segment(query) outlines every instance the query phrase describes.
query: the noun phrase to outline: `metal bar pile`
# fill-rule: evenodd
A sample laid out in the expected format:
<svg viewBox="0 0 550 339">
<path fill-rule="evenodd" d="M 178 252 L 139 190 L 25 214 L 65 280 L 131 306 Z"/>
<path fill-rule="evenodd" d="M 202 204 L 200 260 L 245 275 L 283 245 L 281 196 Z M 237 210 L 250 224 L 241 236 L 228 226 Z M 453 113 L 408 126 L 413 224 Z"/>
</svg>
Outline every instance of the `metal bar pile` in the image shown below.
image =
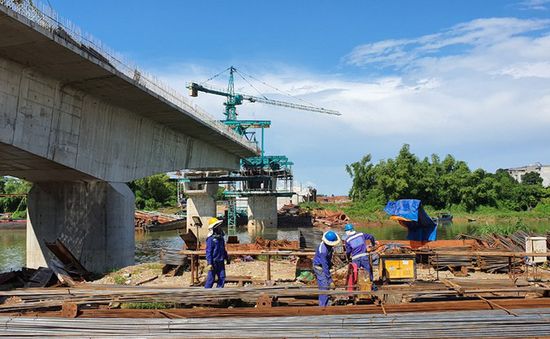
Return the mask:
<svg viewBox="0 0 550 339">
<path fill-rule="evenodd" d="M 475 247 L 478 249 L 496 249 L 508 251 L 513 252 L 521 252 L 525 251 L 525 238 L 534 235 L 523 231 L 519 231 L 507 236 L 496 234 L 488 234 L 480 236 L 476 236 L 463 234 L 458 235 L 455 239 L 471 239 L 476 241 L 477 243 Z"/>
<path fill-rule="evenodd" d="M 468 251 L 471 249 L 468 247 L 449 247 L 442 249 L 434 249 L 435 255 L 429 255 L 429 262 L 431 266 L 439 270 L 444 270 L 455 267 L 460 267 L 464 266 L 467 267 L 473 267 L 474 263 L 472 256 L 459 256 L 437 253 L 442 250 L 461 251 Z"/>
<path fill-rule="evenodd" d="M 477 300 L 432 301 L 400 304 L 385 304 L 384 307 L 374 304 L 321 307 L 301 306 L 253 307 L 213 308 L 197 307 L 193 308 L 151 309 L 133 309 L 79 308 L 74 314 L 68 314 L 63 311 L 40 310 L 26 313 L 14 312 L 4 314 L 8 316 L 90 318 L 164 318 L 177 319 L 181 318 L 230 317 L 275 317 L 298 316 L 332 315 L 371 314 L 406 313 L 411 312 L 452 312 L 470 310 L 484 310 L 501 309 L 509 311 L 513 309 L 550 308 L 550 298 L 525 299 L 521 298 L 502 298 L 491 300 L 478 298 Z M 317 306 L 316 302 L 313 306 Z"/>
<path fill-rule="evenodd" d="M 403 295 L 410 296 L 411 300 L 425 298 L 441 298 L 440 300 L 458 295 L 457 291 L 451 290 L 443 284 L 437 284 L 417 289 L 408 287 L 397 289 L 381 289 L 373 292 L 337 290 L 321 291 L 315 288 L 291 287 L 268 287 L 254 288 L 250 287 L 217 289 L 192 288 L 152 288 L 137 286 L 118 287 L 110 285 L 90 285 L 79 288 L 56 288 L 22 289 L 10 291 L 0 291 L 0 312 L 29 311 L 46 308 L 59 308 L 66 302 L 84 305 L 95 306 L 116 303 L 134 303 L 157 302 L 190 306 L 204 305 L 217 306 L 229 300 L 240 300 L 246 303 L 254 304 L 261 296 L 266 295 L 273 298 L 315 298 L 320 294 L 325 294 L 345 297 L 358 294 L 364 295 L 369 294 L 383 300 L 386 295 Z M 465 296 L 474 296 L 480 294 L 498 294 L 507 293 L 544 295 L 550 291 L 550 287 L 525 286 L 521 287 L 511 286 L 499 286 L 491 287 L 474 285 L 463 289 L 459 294 Z"/>
<path fill-rule="evenodd" d="M 500 310 L 435 313 L 407 313 L 387 315 L 335 315 L 295 317 L 166 319 L 141 319 L 137 321 L 130 319 L 88 319 L 32 318 L 18 317 L 14 318 L 0 317 L 0 335 L 9 336 L 39 335 L 50 336 L 104 336 L 111 335 L 141 337 L 151 336 L 209 338 L 216 337 L 246 338 L 301 337 L 305 338 L 322 337 L 340 338 L 345 337 L 408 338 L 428 338 L 439 337 L 444 338 L 505 337 L 538 337 L 547 336 L 550 331 L 550 308 L 540 309 L 516 310 L 517 317 Z"/>
</svg>

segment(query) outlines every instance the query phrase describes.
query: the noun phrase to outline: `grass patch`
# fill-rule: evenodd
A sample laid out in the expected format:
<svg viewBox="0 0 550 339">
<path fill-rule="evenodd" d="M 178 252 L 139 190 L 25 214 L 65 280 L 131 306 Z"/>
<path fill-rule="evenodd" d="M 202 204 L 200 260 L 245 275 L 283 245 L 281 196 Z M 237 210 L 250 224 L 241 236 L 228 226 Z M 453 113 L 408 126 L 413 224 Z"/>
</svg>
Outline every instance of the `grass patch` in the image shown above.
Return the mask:
<svg viewBox="0 0 550 339">
<path fill-rule="evenodd" d="M 478 235 L 497 234 L 507 236 L 519 231 L 529 232 L 533 230 L 520 219 L 518 219 L 516 223 L 507 225 L 495 224 L 490 224 L 480 225 L 476 227 L 473 231 L 473 235 Z"/>
<path fill-rule="evenodd" d="M 125 285 L 127 279 L 121 275 L 118 274 L 113 276 L 113 281 L 114 279 L 115 284 L 121 285 Z"/>
<path fill-rule="evenodd" d="M 122 309 L 167 309 L 174 308 L 175 304 L 170 303 L 156 302 L 144 302 L 142 303 L 122 303 L 121 306 Z"/>
<path fill-rule="evenodd" d="M 162 269 L 164 265 L 162 263 L 158 262 L 154 263 L 147 263 L 143 265 L 144 268 L 152 270 L 160 270 Z"/>
</svg>

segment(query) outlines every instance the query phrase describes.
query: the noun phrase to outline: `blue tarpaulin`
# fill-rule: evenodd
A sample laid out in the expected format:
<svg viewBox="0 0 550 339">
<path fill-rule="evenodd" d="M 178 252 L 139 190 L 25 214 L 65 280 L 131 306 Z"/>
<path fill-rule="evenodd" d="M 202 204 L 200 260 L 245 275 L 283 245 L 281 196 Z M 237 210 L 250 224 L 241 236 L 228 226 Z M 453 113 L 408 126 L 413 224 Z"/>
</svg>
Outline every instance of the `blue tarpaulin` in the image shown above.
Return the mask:
<svg viewBox="0 0 550 339">
<path fill-rule="evenodd" d="M 384 211 L 403 226 L 407 227 L 408 231 L 407 240 L 423 241 L 435 241 L 437 234 L 437 225 L 429 216 L 422 207 L 421 201 L 416 199 L 402 199 L 395 201 L 389 201 L 384 209 Z"/>
</svg>

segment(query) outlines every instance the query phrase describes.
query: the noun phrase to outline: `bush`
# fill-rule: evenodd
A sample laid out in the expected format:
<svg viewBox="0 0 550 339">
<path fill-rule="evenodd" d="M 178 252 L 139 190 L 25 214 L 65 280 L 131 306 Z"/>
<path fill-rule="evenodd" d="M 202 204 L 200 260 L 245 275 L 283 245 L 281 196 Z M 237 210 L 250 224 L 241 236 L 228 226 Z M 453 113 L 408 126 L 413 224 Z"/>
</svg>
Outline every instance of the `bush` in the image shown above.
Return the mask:
<svg viewBox="0 0 550 339">
<path fill-rule="evenodd" d="M 12 214 L 12 219 L 16 220 L 25 219 L 27 218 L 27 213 L 26 209 L 22 211 L 17 211 Z"/>
</svg>

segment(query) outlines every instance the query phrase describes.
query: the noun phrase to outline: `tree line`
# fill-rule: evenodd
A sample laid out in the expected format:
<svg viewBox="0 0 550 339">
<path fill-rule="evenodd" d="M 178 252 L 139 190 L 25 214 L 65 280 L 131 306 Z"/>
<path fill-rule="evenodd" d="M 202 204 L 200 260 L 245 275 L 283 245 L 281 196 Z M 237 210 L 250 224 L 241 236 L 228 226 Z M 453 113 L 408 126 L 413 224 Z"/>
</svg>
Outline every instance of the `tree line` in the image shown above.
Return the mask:
<svg viewBox="0 0 550 339">
<path fill-rule="evenodd" d="M 31 185 L 29 182 L 12 177 L 0 177 L 0 194 L 5 195 L 14 195 L 12 196 L 0 196 L 0 213 L 13 213 L 12 218 L 22 218 L 26 217 L 26 212 L 27 204 L 26 195 L 30 189 Z"/>
<path fill-rule="evenodd" d="M 542 179 L 538 173 L 533 172 L 523 175 L 521 184 L 517 181 L 504 169 L 499 169 L 493 174 L 482 169 L 470 170 L 466 162 L 455 159 L 452 155 L 448 155 L 442 160 L 435 154 L 422 160 L 410 151 L 409 145 L 405 143 L 396 157 L 381 161 L 373 165 L 371 155 L 367 154 L 359 161 L 346 165 L 346 170 L 352 179 L 352 186 L 350 190 L 350 196 L 354 201 L 373 202 L 382 204 L 389 200 L 409 198 L 420 199 L 424 204 L 440 210 L 460 207 L 468 211 L 474 211 L 482 206 L 486 206 L 509 210 L 522 211 L 533 209 L 543 199 L 550 197 L 550 189 L 542 187 Z"/>
<path fill-rule="evenodd" d="M 166 174 L 159 174 L 148 177 L 132 181 L 128 185 L 135 195 L 136 208 L 140 209 L 153 210 L 163 207 L 169 207 L 177 206 L 176 182 L 170 180 Z M 5 195 L 15 195 L 13 196 L 0 196 L 0 213 L 13 213 L 12 218 L 22 218 L 26 217 L 27 200 L 26 196 L 32 185 L 30 182 L 20 179 L 12 177 L 0 177 L 0 194 Z"/>
</svg>

